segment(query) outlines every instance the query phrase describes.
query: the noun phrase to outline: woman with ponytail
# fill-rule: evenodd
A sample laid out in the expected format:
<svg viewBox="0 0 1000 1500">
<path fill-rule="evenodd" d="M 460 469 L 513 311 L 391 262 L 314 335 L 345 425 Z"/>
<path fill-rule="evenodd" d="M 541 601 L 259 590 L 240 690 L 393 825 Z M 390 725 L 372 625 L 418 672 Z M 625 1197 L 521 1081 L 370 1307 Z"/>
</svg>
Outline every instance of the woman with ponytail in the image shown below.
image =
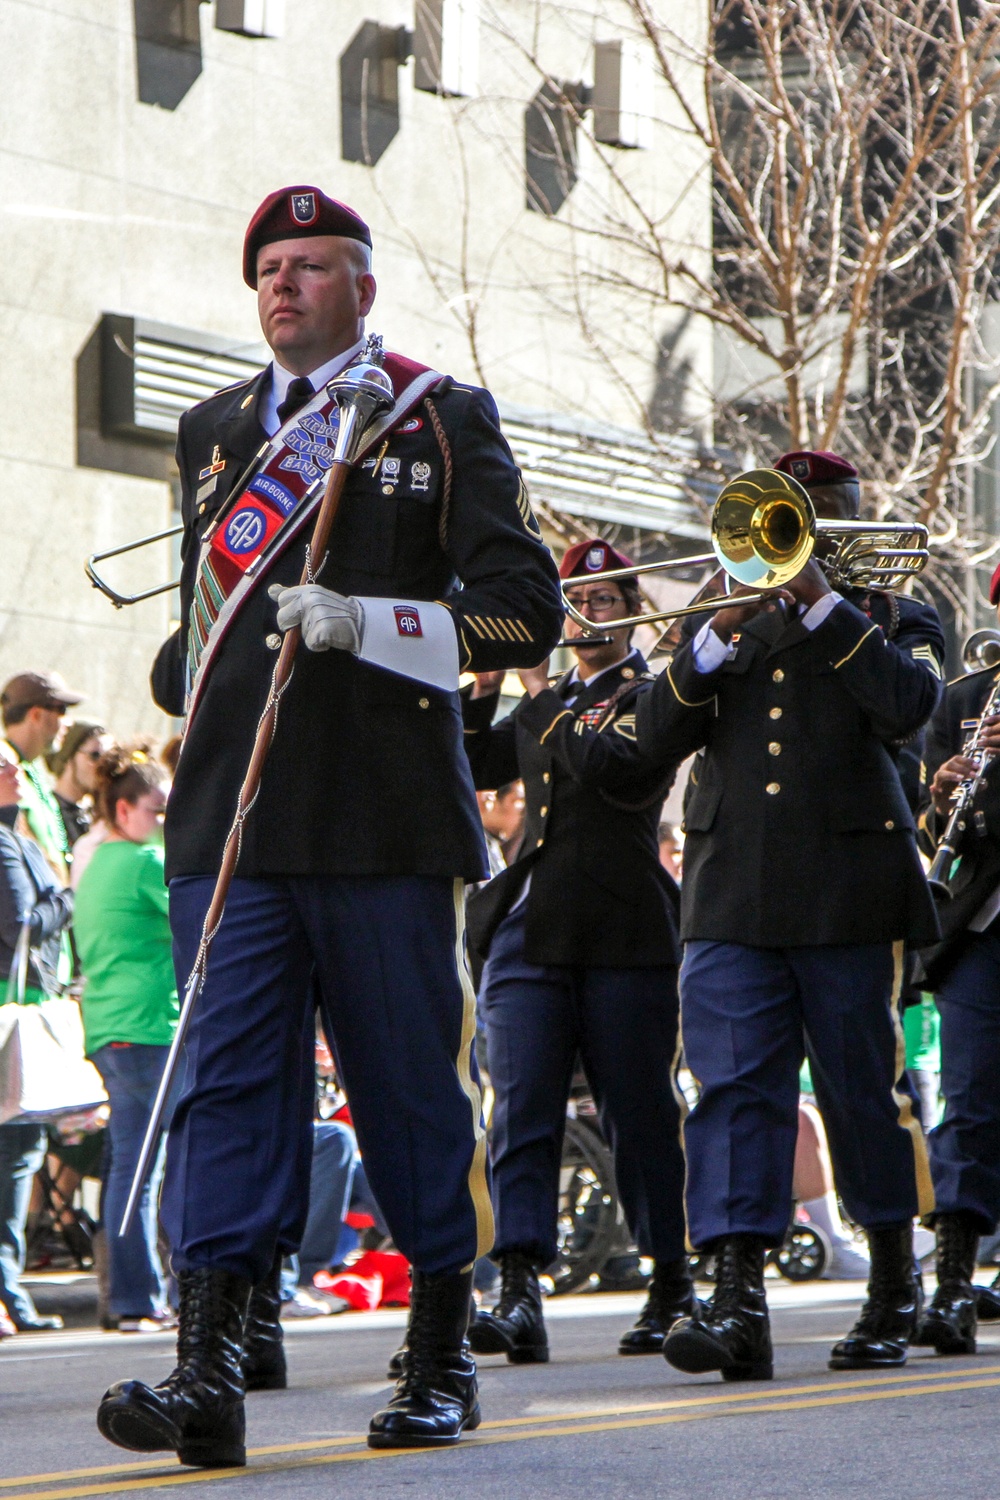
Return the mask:
<svg viewBox="0 0 1000 1500">
<path fill-rule="evenodd" d="M 130 750 L 115 746 L 97 762 L 96 809 L 106 831 L 78 882 L 74 930 L 85 983 L 82 1002 L 87 1053 L 101 1074 L 111 1102 L 110 1158 L 106 1163 L 101 1216 L 107 1227 L 110 1315 L 122 1330 L 142 1330 L 170 1323 L 164 1274 L 157 1250 L 157 1205 L 163 1162 L 162 1148 L 152 1171 L 129 1235 L 119 1239 L 118 1230 L 178 1013 L 160 832 L 167 791 L 165 772 L 144 745 Z"/>
</svg>

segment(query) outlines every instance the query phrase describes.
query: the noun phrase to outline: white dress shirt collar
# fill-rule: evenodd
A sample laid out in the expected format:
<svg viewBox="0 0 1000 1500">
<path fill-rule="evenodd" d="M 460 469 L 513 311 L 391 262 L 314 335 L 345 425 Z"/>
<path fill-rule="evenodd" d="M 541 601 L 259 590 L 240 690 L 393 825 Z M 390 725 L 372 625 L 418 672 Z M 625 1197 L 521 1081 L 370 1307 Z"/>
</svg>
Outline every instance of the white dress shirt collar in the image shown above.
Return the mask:
<svg viewBox="0 0 1000 1500">
<path fill-rule="evenodd" d="M 574 666 L 568 679 L 570 684 L 580 682 L 584 689 L 587 688 L 605 674 L 623 668 L 632 658 L 638 654 L 637 648 L 633 648 L 627 657 L 591 675 L 585 679 L 581 678 L 578 670 L 578 666 Z"/>
<path fill-rule="evenodd" d="M 273 359 L 270 369 L 271 379 L 261 399 L 259 411 L 259 420 L 265 432 L 271 437 L 280 427 L 277 410 L 284 400 L 290 385 L 295 376 Z M 363 335 L 350 349 L 339 354 L 310 373 L 308 377 L 316 392 L 349 365 L 364 349 L 366 341 Z"/>
</svg>

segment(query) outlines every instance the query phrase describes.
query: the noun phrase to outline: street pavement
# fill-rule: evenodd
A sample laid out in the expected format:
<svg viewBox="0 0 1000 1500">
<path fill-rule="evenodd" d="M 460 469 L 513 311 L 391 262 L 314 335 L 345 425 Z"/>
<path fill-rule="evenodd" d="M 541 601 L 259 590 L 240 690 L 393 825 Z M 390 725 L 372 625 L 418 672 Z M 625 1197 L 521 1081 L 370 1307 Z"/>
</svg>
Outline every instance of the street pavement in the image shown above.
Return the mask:
<svg viewBox="0 0 1000 1500">
<path fill-rule="evenodd" d="M 384 1367 L 400 1338 L 405 1316 L 391 1311 L 286 1324 L 291 1380 L 288 1391 L 253 1394 L 248 1400 L 249 1468 L 211 1472 L 181 1469 L 173 1457 L 128 1455 L 105 1444 L 94 1427 L 94 1406 L 108 1382 L 128 1375 L 154 1382 L 171 1368 L 172 1338 L 76 1330 L 11 1339 L 0 1347 L 0 1500 L 66 1500 L 99 1495 L 134 1500 L 183 1487 L 186 1500 L 298 1500 L 302 1497 L 392 1497 L 398 1500 L 633 1500 L 639 1497 L 690 1497 L 694 1500 L 809 1500 L 849 1494 L 865 1500 L 994 1500 L 1000 1488 L 997 1405 L 1000 1388 L 1000 1324 L 984 1326 L 978 1355 L 945 1360 L 928 1351 L 914 1351 L 905 1369 L 891 1373 L 833 1374 L 826 1367 L 828 1346 L 852 1322 L 862 1290 L 856 1282 L 769 1285 L 776 1346 L 775 1381 L 727 1385 L 714 1377 L 684 1377 L 658 1357 L 622 1358 L 615 1353 L 618 1336 L 632 1322 L 641 1297 L 597 1294 L 552 1300 L 547 1308 L 553 1358 L 548 1365 L 512 1366 L 492 1358 L 481 1361 L 483 1425 L 451 1451 L 372 1452 L 363 1444 L 368 1418 L 390 1393 Z"/>
</svg>

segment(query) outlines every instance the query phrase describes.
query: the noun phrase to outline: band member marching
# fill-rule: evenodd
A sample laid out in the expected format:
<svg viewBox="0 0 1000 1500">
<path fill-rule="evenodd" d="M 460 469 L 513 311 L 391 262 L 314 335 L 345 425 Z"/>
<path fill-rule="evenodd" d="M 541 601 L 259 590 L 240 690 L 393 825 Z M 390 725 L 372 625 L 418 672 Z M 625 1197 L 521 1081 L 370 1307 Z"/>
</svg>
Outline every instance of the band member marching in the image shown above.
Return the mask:
<svg viewBox="0 0 1000 1500">
<path fill-rule="evenodd" d="M 916 849 L 914 825 L 893 753 L 924 724 L 937 703 L 944 640 L 934 611 L 902 598 L 893 641 L 864 611 L 832 589 L 818 562 L 811 559 L 776 600 L 740 607 L 739 593 L 684 645 L 637 708 L 638 748 L 667 765 L 698 749 L 705 758 L 687 808 L 680 933 L 686 944 L 680 982 L 684 1054 L 701 1092 L 685 1126 L 688 1226 L 693 1244 L 718 1256 L 717 1288 L 706 1318 L 677 1322 L 663 1346 L 673 1366 L 694 1373 L 717 1369 L 728 1379 L 771 1379 L 773 1360 L 763 1279 L 765 1252 L 783 1241 L 790 1215 L 800 1067 L 808 1045 L 816 1097 L 828 1131 L 837 1185 L 852 1218 L 867 1229 L 872 1263 L 867 1300 L 855 1328 L 831 1352 L 833 1369 L 903 1364 L 919 1310 L 912 1246 L 912 1217 L 932 1204 L 923 1138 L 908 1098 L 895 1088 L 903 1065 L 897 1007 L 904 940 L 925 941 L 937 931 L 934 910 Z M 806 480 L 812 467 L 850 468 L 833 455 L 798 454 Z"/>
<path fill-rule="evenodd" d="M 943 873 L 948 897 L 939 907 L 944 942 L 927 957 L 928 975 L 941 1017 L 941 1090 L 945 1103 L 944 1117 L 928 1138 L 935 1202 L 937 1288 L 922 1323 L 920 1341 L 943 1354 L 972 1353 L 976 1346 L 977 1316 L 1000 1317 L 1000 1297 L 996 1289 L 977 1289 L 972 1286 L 979 1236 L 993 1233 L 1000 1218 L 1000 776 L 995 758 L 1000 750 L 1000 674 L 994 664 L 950 683 L 927 731 L 925 773 L 930 805 L 921 820 L 931 853 L 948 824 L 955 792 L 976 773 L 979 756 L 987 761 L 982 783 L 961 821 L 952 859 L 945 857 Z M 1000 607 L 1000 567 L 991 580 L 990 602 Z"/>
<path fill-rule="evenodd" d="M 526 694 L 513 714 L 492 726 L 500 683 L 496 675 L 481 675 L 465 707 L 467 748 L 477 787 L 495 787 L 520 776 L 525 784 L 526 828 L 518 860 L 470 900 L 470 934 L 486 961 L 480 993 L 494 1103 L 491 1140 L 501 1293 L 495 1309 L 477 1314 L 469 1330 L 472 1349 L 522 1363 L 549 1359 L 537 1273 L 555 1259 L 560 1164 L 567 1099 L 578 1054 L 582 1060 L 615 1161 L 615 1176 L 626 1217 L 641 1254 L 656 1259 L 647 1305 L 619 1345 L 621 1354 L 658 1353 L 671 1322 L 697 1309 L 685 1251 L 679 1109 L 670 1082 L 677 1041 L 677 889 L 658 861 L 657 831 L 660 808 L 675 769 L 653 764 L 635 748 L 635 713 L 653 679 L 627 628 L 614 630 L 614 621 L 640 612 L 635 581 L 590 582 L 587 575 L 632 564 L 606 543 L 595 539 L 569 548 L 560 568 L 569 600 L 598 628 L 611 631 L 606 644 L 574 646 L 578 664 L 552 687 L 546 664 L 521 674 Z M 566 635 L 579 638 L 582 628 L 570 621 Z"/>
<path fill-rule="evenodd" d="M 312 1144 L 314 979 L 337 1051 L 370 1181 L 398 1247 L 413 1264 L 412 1304 L 403 1375 L 368 1436 L 373 1447 L 449 1443 L 480 1420 L 474 1366 L 465 1345 L 473 1262 L 491 1246 L 493 1230 L 473 1042 L 475 1002 L 464 961 L 463 884 L 487 874 L 475 796 L 463 749 L 457 673 L 531 666 L 549 652 L 563 622 L 556 570 L 541 540 L 489 395 L 394 354 L 384 357 L 396 399 L 347 481 L 321 578 L 299 587 L 306 556 L 304 507 L 330 464 L 337 409 L 325 385 L 364 351 L 363 324 L 375 297 L 368 226 L 350 209 L 306 185 L 270 194 L 250 220 L 243 263 L 274 358 L 262 375 L 205 401 L 182 418 L 178 442 L 185 525 L 181 631 L 163 647 L 154 670 L 155 697 L 169 713 L 183 711 L 187 675 L 189 722 L 166 820 L 166 864 L 178 974 L 190 972 L 282 632 L 298 625 L 303 635 L 254 808 L 244 824 L 238 865 L 188 1038 L 186 1078 L 169 1134 L 163 1213 L 180 1290 L 179 1366 L 160 1386 L 125 1380 L 105 1394 L 97 1421 L 109 1440 L 139 1451 L 175 1449 L 183 1462 L 208 1466 L 244 1463 L 242 1336 L 252 1287 L 269 1287 L 282 1253 L 295 1249 L 305 1220 Z"/>
</svg>

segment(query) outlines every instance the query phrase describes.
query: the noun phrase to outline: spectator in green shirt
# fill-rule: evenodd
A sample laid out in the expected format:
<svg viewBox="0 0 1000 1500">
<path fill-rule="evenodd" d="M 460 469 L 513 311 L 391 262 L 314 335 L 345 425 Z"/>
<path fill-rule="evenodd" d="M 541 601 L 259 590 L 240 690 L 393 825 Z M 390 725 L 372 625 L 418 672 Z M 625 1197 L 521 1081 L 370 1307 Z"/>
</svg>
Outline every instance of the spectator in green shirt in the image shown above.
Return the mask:
<svg viewBox="0 0 1000 1500">
<path fill-rule="evenodd" d="M 83 702 L 83 696 L 69 688 L 56 672 L 24 672 L 10 679 L 0 693 L 0 703 L 6 747 L 21 766 L 23 791 L 22 809 L 25 813 L 30 833 L 39 845 L 63 885 L 67 883 L 67 857 L 69 846 L 60 808 L 52 789 L 52 782 L 42 757 L 56 748 L 62 736 L 64 717 L 68 708 Z"/>
<path fill-rule="evenodd" d="M 100 1071 L 110 1100 L 110 1160 L 106 1161 L 101 1214 L 108 1231 L 110 1313 L 122 1330 L 145 1330 L 170 1322 L 165 1280 L 157 1249 L 157 1213 L 165 1136 L 143 1193 L 130 1233 L 122 1239 L 118 1232 L 178 1013 L 162 849 L 158 836 L 166 801 L 166 777 L 163 768 L 143 750 L 127 751 L 115 747 L 97 762 L 96 809 L 109 831 L 82 873 L 76 895 L 75 938 L 85 982 L 82 1001 L 87 1053 Z"/>
</svg>

